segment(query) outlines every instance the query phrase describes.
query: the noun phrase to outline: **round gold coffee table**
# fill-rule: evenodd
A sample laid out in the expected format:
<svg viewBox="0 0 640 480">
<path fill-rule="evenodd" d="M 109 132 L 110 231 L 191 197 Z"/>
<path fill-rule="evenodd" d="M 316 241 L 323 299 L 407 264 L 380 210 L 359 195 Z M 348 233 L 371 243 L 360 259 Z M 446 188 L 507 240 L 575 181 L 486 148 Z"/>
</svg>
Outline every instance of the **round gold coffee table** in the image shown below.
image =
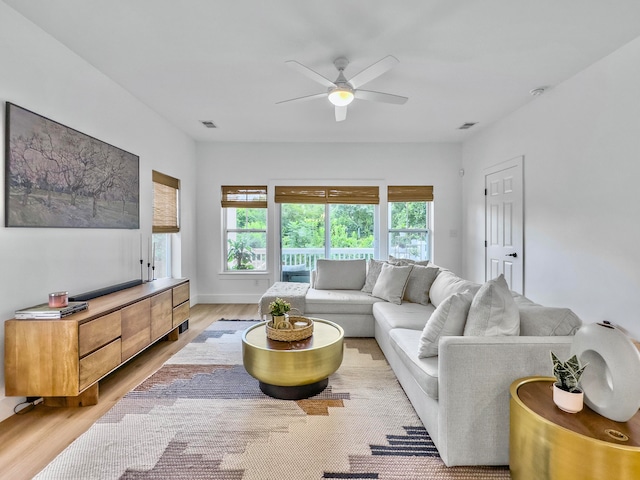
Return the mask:
<svg viewBox="0 0 640 480">
<path fill-rule="evenodd" d="M 293 342 L 274 341 L 266 336 L 266 322 L 262 322 L 246 330 L 242 335 L 243 364 L 248 373 L 259 381 L 260 389 L 266 394 L 275 398 L 291 400 L 306 398 L 317 394 L 324 390 L 328 384 L 328 377 L 338 369 L 342 363 L 344 332 L 340 326 L 327 320 L 312 318 L 314 325 L 314 334 L 307 339 Z"/>
</svg>

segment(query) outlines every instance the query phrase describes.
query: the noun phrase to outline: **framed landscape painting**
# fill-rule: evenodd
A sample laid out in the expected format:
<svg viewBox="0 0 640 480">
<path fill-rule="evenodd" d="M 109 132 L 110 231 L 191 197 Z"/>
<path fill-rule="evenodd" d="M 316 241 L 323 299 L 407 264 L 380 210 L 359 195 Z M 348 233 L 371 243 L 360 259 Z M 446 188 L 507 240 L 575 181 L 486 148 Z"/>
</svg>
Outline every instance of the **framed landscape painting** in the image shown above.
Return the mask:
<svg viewBox="0 0 640 480">
<path fill-rule="evenodd" d="M 6 102 L 5 166 L 5 227 L 102 228 L 139 229 L 139 157 L 16 105 Z"/>
</svg>

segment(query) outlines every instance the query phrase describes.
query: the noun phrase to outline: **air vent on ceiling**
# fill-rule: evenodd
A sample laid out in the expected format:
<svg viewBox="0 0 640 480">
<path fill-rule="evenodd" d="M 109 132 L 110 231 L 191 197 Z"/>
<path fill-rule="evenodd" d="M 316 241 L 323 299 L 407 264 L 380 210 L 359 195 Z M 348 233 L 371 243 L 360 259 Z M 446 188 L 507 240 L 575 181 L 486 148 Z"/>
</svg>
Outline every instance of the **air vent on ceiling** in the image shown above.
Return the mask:
<svg viewBox="0 0 640 480">
<path fill-rule="evenodd" d="M 467 122 L 460 126 L 459 129 L 463 129 L 462 130 L 471 128 L 472 127 L 478 123 L 476 122 Z"/>
<path fill-rule="evenodd" d="M 212 122 L 214 121 L 201 121 L 201 122 L 205 127 L 210 128 L 217 128 L 217 126 Z"/>
</svg>

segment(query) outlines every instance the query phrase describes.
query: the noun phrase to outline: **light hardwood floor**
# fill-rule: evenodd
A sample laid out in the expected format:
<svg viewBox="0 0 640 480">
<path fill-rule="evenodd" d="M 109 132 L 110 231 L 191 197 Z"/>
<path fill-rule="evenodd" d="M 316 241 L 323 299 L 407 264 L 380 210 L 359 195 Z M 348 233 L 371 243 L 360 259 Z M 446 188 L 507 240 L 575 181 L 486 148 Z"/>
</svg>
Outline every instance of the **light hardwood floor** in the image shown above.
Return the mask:
<svg viewBox="0 0 640 480">
<path fill-rule="evenodd" d="M 147 349 L 101 381 L 99 385 L 99 401 L 97 405 L 77 408 L 47 407 L 40 404 L 28 413 L 13 416 L 0 423 L 0 479 L 30 479 L 41 470 L 71 443 L 83 433 L 127 393 L 156 371 L 171 357 L 214 321 L 222 318 L 233 319 L 258 319 L 257 304 L 205 304 L 192 307 L 190 316 L 189 327 L 175 342 L 165 341 L 159 342 Z"/>
</svg>

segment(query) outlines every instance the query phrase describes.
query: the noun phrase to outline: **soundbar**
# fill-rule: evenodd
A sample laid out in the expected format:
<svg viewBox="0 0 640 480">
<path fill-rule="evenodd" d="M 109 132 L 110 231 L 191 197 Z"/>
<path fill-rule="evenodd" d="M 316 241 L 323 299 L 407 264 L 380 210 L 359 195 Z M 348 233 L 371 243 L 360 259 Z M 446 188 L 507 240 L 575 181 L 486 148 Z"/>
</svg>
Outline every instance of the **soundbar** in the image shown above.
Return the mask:
<svg viewBox="0 0 640 480">
<path fill-rule="evenodd" d="M 88 292 L 79 294 L 73 296 L 69 296 L 69 301 L 86 301 L 102 296 L 139 285 L 143 283 L 141 279 L 137 279 L 114 285 L 102 288 Z"/>
</svg>

